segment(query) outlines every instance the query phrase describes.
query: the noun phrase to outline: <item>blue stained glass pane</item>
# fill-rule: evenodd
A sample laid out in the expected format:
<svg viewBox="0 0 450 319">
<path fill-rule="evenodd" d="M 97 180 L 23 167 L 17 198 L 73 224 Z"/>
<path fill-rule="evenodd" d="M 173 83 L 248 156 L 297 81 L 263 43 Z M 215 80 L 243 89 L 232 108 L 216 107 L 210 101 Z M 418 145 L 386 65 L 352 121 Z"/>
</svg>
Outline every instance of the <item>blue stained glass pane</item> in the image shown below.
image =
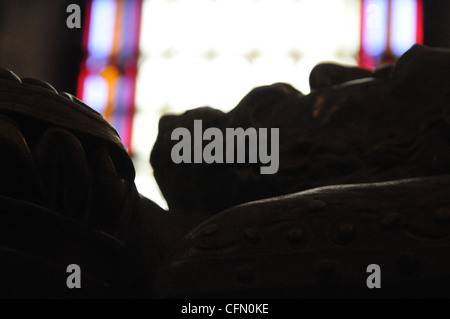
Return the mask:
<svg viewBox="0 0 450 319">
<path fill-rule="evenodd" d="M 387 45 L 387 37 L 388 15 L 388 0 L 369 0 L 365 2 L 364 12 L 366 17 L 365 22 L 365 35 L 363 39 L 363 46 L 367 53 L 373 56 L 377 56 L 383 53 Z"/>
<path fill-rule="evenodd" d="M 89 35 L 88 42 L 88 50 L 90 55 L 96 58 L 105 58 L 109 56 L 112 50 L 114 41 L 114 32 L 116 17 L 116 2 L 113 0 L 94 0 L 92 3 Z"/>
</svg>

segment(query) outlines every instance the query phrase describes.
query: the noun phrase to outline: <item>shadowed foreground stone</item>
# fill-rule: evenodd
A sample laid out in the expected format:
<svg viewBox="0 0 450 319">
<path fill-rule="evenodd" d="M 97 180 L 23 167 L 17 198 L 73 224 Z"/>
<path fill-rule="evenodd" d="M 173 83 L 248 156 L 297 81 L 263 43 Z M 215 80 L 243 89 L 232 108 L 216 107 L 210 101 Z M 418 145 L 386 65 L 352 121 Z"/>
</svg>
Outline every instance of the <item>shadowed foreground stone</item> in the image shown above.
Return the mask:
<svg viewBox="0 0 450 319">
<path fill-rule="evenodd" d="M 99 114 L 70 94 L 58 91 L 48 83 L 35 79 L 21 79 L 9 70 L 0 68 L 0 293 L 0 298 L 119 298 L 150 297 L 152 293 L 154 276 L 160 264 L 167 254 L 184 235 L 205 218 L 199 214 L 169 214 L 150 200 L 139 194 L 134 183 L 135 173 L 132 161 L 115 129 Z M 81 289 L 69 289 L 66 282 L 70 274 L 66 268 L 74 263 L 81 268 Z"/>
<path fill-rule="evenodd" d="M 155 286 L 155 296 L 163 298 L 430 298 L 450 298 L 450 218 L 448 218 L 450 205 L 450 175 L 436 177 L 412 179 L 383 183 L 324 187 L 290 195 L 243 204 L 215 215 L 193 230 L 184 238 L 160 268 Z M 368 276 L 367 267 L 373 264 L 379 265 L 381 270 L 381 289 L 369 289 L 366 283 Z"/>
<path fill-rule="evenodd" d="M 116 131 L 96 112 L 71 95 L 58 91 L 49 84 L 35 79 L 21 79 L 7 69 L 0 69 L 0 297 L 5 298 L 96 298 L 143 295 L 149 289 L 151 270 L 155 271 L 159 258 L 157 245 L 145 252 L 144 242 L 150 242 L 153 235 L 142 228 L 146 223 L 148 213 L 163 211 L 157 206 L 147 206 L 144 214 L 143 205 L 134 183 L 135 171 L 132 163 Z M 81 267 L 82 289 L 69 289 L 66 284 L 68 266 L 74 264 Z"/>
<path fill-rule="evenodd" d="M 171 208 L 167 212 L 137 192 L 133 165 L 116 131 L 97 113 L 71 95 L 60 92 L 47 83 L 31 79 L 21 79 L 8 70 L 0 70 L 0 297 L 13 298 L 196 298 L 239 298 L 408 297 L 450 297 L 450 205 L 449 140 L 450 60 L 448 51 L 415 46 L 395 66 L 387 65 L 372 72 L 328 64 L 319 65 L 311 74 L 312 93 L 305 96 L 286 83 L 253 89 L 235 109 L 226 114 L 211 108 L 191 110 L 180 116 L 166 116 L 161 119 L 159 136 L 151 156 L 156 178 Z M 204 119 L 203 127 L 280 127 L 280 171 L 274 175 L 259 175 L 259 165 L 174 165 L 170 158 L 170 133 L 176 126 L 191 128 L 194 119 Z M 82 272 L 82 288 L 74 290 L 66 287 L 67 265 L 78 264 Z M 381 266 L 381 289 L 369 289 L 366 284 L 368 266 L 373 264 Z"/>
</svg>

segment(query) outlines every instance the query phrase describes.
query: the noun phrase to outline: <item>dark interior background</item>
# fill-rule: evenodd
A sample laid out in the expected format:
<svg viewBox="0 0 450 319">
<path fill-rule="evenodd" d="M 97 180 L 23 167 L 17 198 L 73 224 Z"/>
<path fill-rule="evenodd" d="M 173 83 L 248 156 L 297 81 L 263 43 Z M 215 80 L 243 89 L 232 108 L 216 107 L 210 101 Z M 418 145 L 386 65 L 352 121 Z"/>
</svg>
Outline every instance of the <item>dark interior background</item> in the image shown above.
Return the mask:
<svg viewBox="0 0 450 319">
<path fill-rule="evenodd" d="M 0 1 L 0 67 L 11 69 L 21 77 L 30 77 L 47 81 L 60 91 L 76 94 L 77 78 L 83 56 L 82 43 L 83 29 L 69 29 L 66 25 L 66 20 L 69 15 L 66 11 L 68 4 L 77 4 L 81 7 L 83 24 L 88 0 L 46 0 L 40 1 L 32 0 Z M 425 23 L 424 44 L 429 46 L 450 48 L 450 0 L 424 0 L 424 19 Z"/>
<path fill-rule="evenodd" d="M 71 14 L 66 12 L 68 4 L 79 4 L 82 14 L 82 20 L 84 24 L 84 16 L 87 0 L 45 0 L 41 1 L 31 0 L 2 0 L 0 4 L 0 67 L 7 68 L 11 70 L 21 77 L 30 77 L 40 79 L 51 83 L 57 90 L 76 94 L 77 79 L 83 55 L 82 48 L 82 39 L 83 29 L 69 29 L 66 25 L 67 17 Z"/>
</svg>

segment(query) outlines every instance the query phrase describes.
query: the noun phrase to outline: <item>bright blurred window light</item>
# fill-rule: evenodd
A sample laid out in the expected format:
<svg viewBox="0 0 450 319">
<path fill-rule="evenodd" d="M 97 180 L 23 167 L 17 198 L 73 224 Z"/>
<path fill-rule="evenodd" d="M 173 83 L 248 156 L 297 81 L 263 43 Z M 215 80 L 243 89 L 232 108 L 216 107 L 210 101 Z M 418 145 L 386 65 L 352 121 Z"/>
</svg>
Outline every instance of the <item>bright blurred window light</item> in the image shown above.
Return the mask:
<svg viewBox="0 0 450 319">
<path fill-rule="evenodd" d="M 414 44 L 423 44 L 423 4 L 422 0 L 362 0 L 361 21 L 361 47 L 359 53 L 359 66 L 367 68 L 373 68 L 384 63 L 394 62 Z"/>
<path fill-rule="evenodd" d="M 100 112 L 118 131 L 124 144 L 132 155 L 132 145 L 131 141 L 133 117 L 135 112 L 135 87 L 139 49 L 140 24 L 142 1 L 108 0 L 91 0 L 88 5 L 84 35 L 83 45 L 85 53 L 85 58 L 82 64 L 77 93 L 78 97 L 94 109 Z"/>
<path fill-rule="evenodd" d="M 422 0 L 188 0 L 90 0 L 85 43 L 86 57 L 80 76 L 79 97 L 92 107 L 100 111 L 116 128 L 133 158 L 136 169 L 136 184 L 140 193 L 167 209 L 167 204 L 161 196 L 149 162 L 149 155 L 157 136 L 159 118 L 165 113 L 179 113 L 201 106 L 209 106 L 225 111 L 232 110 L 253 87 L 280 82 L 289 83 L 305 94 L 309 93 L 309 73 L 316 64 L 325 61 L 370 68 L 396 59 L 415 43 L 422 43 L 423 31 Z"/>
</svg>

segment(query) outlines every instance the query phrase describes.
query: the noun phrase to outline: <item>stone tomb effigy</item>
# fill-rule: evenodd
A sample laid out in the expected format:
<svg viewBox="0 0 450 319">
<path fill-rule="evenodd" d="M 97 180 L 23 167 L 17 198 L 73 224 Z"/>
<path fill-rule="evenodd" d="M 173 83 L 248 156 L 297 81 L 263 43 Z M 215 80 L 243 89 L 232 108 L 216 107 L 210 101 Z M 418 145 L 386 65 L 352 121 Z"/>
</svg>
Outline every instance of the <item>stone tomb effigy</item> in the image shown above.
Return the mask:
<svg viewBox="0 0 450 319">
<path fill-rule="evenodd" d="M 0 296 L 5 297 L 75 298 L 80 297 L 214 298 L 445 297 L 450 297 L 450 147 L 450 51 L 415 45 L 394 64 L 383 66 L 373 71 L 325 63 L 316 66 L 310 74 L 311 93 L 305 96 L 287 83 L 279 83 L 253 89 L 232 111 L 225 113 L 206 106 L 180 114 L 161 117 L 158 138 L 151 153 L 150 161 L 158 184 L 169 205 L 168 212 L 138 193 L 134 183 L 134 167 L 116 131 L 97 113 L 69 94 L 59 92 L 47 83 L 31 79 L 20 79 L 7 69 L 0 72 L 0 145 L 1 149 L 0 216 Z M 254 128 L 261 135 L 261 128 L 278 128 L 277 169 L 271 174 L 261 174 L 261 167 L 269 165 L 259 160 L 223 163 L 199 161 L 174 163 L 172 151 L 179 141 L 172 139 L 172 131 L 183 127 L 195 137 L 195 120 L 201 121 L 203 131 L 212 128 L 226 136 L 227 128 Z M 67 285 L 67 266 L 78 264 L 83 274 L 83 289 L 69 289 Z M 381 272 L 381 288 L 369 287 L 370 270 L 376 265 Z M 203 150 L 212 141 L 202 139 L 192 150 Z M 239 152 L 238 145 L 228 151 Z"/>
</svg>

